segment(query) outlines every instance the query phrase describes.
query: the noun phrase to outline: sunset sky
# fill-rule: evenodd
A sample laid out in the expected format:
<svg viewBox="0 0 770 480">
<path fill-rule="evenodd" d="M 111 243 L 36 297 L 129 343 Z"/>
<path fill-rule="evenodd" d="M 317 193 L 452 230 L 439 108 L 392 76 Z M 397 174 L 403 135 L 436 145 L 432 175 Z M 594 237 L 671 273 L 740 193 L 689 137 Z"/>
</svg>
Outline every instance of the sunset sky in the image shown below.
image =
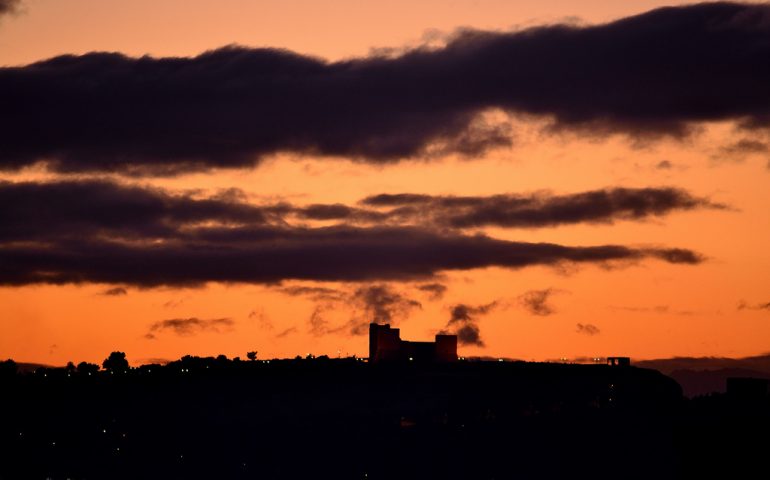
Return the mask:
<svg viewBox="0 0 770 480">
<path fill-rule="evenodd" d="M 113 350 L 125 351 L 132 364 L 175 359 L 184 354 L 241 356 L 253 349 L 263 358 L 314 354 L 367 356 L 366 326 L 373 321 L 398 325 L 405 339 L 430 340 L 439 331 L 459 333 L 461 355 L 541 360 L 617 355 L 646 359 L 680 356 L 750 356 L 770 352 L 770 4 L 539 0 L 316 1 L 178 0 L 118 2 L 99 0 L 0 0 L 0 358 L 57 365 L 80 360 L 100 362 Z"/>
</svg>

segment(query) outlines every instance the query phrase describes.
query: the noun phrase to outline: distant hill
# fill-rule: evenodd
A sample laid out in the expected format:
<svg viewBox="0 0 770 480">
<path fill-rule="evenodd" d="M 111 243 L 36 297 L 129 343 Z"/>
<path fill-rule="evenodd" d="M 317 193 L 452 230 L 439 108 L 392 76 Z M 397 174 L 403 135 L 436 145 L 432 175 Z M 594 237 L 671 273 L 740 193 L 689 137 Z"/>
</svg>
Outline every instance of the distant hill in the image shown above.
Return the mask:
<svg viewBox="0 0 770 480">
<path fill-rule="evenodd" d="M 683 392 L 686 396 L 691 397 L 713 393 L 724 393 L 726 390 L 726 379 L 732 377 L 742 377 L 763 378 L 770 379 L 770 374 L 754 370 L 744 369 L 722 369 L 718 370 L 676 370 L 668 374 L 682 386 Z"/>
<path fill-rule="evenodd" d="M 655 369 L 673 378 L 682 386 L 683 392 L 686 396 L 691 397 L 713 393 L 724 393 L 726 389 L 726 379 L 730 377 L 749 377 L 770 379 L 770 355 L 763 355 L 736 359 L 720 357 L 676 357 L 669 359 L 659 359 L 634 362 L 636 366 Z"/>
</svg>

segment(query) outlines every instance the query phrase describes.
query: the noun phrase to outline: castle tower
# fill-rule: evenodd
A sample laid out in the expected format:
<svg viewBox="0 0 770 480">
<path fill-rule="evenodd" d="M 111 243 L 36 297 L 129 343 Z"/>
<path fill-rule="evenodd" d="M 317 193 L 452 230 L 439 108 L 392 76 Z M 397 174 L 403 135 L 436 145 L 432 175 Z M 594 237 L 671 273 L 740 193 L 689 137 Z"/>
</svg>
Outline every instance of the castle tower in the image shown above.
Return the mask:
<svg viewBox="0 0 770 480">
<path fill-rule="evenodd" d="M 369 349 L 369 362 L 375 362 L 385 360 L 396 360 L 400 358 L 401 352 L 401 347 L 400 330 L 391 328 L 389 324 L 380 325 L 375 323 L 370 324 L 369 338 L 370 342 Z"/>
</svg>

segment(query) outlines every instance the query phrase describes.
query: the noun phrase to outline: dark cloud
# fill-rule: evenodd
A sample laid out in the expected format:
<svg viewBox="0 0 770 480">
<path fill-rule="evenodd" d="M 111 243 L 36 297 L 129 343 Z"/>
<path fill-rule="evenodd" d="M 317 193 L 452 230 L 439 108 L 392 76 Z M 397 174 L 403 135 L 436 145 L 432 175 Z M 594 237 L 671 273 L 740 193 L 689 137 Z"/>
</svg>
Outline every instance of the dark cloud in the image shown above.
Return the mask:
<svg viewBox="0 0 770 480">
<path fill-rule="evenodd" d="M 123 296 L 128 294 L 126 293 L 128 293 L 126 289 L 121 287 L 113 287 L 115 288 L 110 288 L 105 290 L 101 292 L 101 295 L 110 296 Z"/>
<path fill-rule="evenodd" d="M 434 196 L 411 194 L 382 194 L 366 198 L 360 203 L 376 207 L 395 207 L 388 213 L 391 217 L 400 221 L 424 223 L 428 221 L 444 227 L 465 228 L 492 226 L 503 227 L 532 228 L 581 223 L 611 223 L 616 220 L 642 220 L 648 217 L 665 215 L 674 211 L 692 210 L 701 208 L 726 209 L 725 205 L 713 202 L 705 198 L 696 197 L 681 189 L 666 187 L 656 188 L 618 188 L 598 190 L 566 195 L 555 195 L 547 193 L 524 195 L 509 194 L 478 197 Z"/>
<path fill-rule="evenodd" d="M 481 337 L 480 329 L 477 324 L 468 322 L 458 326 L 454 331 L 458 338 L 459 345 L 471 345 L 484 348 L 485 344 Z"/>
<path fill-rule="evenodd" d="M 534 290 L 528 291 L 518 297 L 519 303 L 529 312 L 534 315 L 543 316 L 547 316 L 555 313 L 554 308 L 548 303 L 552 295 L 558 291 L 551 288 L 541 290 Z"/>
<path fill-rule="evenodd" d="M 354 211 L 352 208 L 342 204 L 334 204 L 330 205 L 318 204 L 316 205 L 311 205 L 305 208 L 301 211 L 301 215 L 306 218 L 319 220 L 338 219 L 346 219 L 352 217 Z"/>
<path fill-rule="evenodd" d="M 376 281 L 428 279 L 443 271 L 491 267 L 516 268 L 537 265 L 557 267 L 569 264 L 590 263 L 603 265 L 634 262 L 654 258 L 671 263 L 698 264 L 704 259 L 696 253 L 686 249 L 609 245 L 581 247 L 499 240 L 481 234 L 469 235 L 428 223 L 417 226 L 388 224 L 368 226 L 338 225 L 319 227 L 289 224 L 283 217 L 296 208 L 286 204 L 256 206 L 245 202 L 237 191 L 203 198 L 189 194 L 175 194 L 162 190 L 87 180 L 44 183 L 0 183 L 0 285 L 91 283 L 108 283 L 142 287 L 167 286 L 195 286 L 209 282 L 273 284 L 288 280 L 333 281 Z M 334 296 L 335 292 L 314 290 L 315 296 Z M 468 199 L 456 197 L 461 203 Z"/>
<path fill-rule="evenodd" d="M 341 204 L 315 204 L 303 207 L 295 207 L 286 212 L 301 219 L 316 220 L 340 220 L 359 223 L 378 223 L 388 220 L 388 215 L 380 212 L 352 207 Z"/>
<path fill-rule="evenodd" d="M 450 308 L 450 318 L 445 328 L 441 333 L 452 333 L 457 334 L 459 345 L 471 345 L 484 348 L 485 344 L 481 337 L 481 333 L 478 324 L 479 317 L 487 314 L 498 305 L 496 301 L 485 305 L 472 306 L 465 304 L 456 304 Z"/>
<path fill-rule="evenodd" d="M 419 291 L 427 293 L 429 296 L 429 300 L 435 301 L 436 300 L 440 300 L 444 295 L 448 289 L 448 286 L 438 283 L 430 283 L 426 284 L 423 284 L 416 287 Z"/>
<path fill-rule="evenodd" d="M 232 319 L 228 318 L 200 319 L 196 317 L 182 318 L 168 319 L 155 322 L 151 325 L 145 338 L 153 339 L 157 333 L 164 331 L 171 331 L 176 334 L 182 336 L 188 336 L 203 332 L 209 331 L 219 333 L 224 330 L 231 330 L 235 323 Z"/>
<path fill-rule="evenodd" d="M 738 310 L 766 310 L 770 311 L 770 302 L 754 304 L 750 304 L 744 301 L 740 301 L 738 305 Z"/>
<path fill-rule="evenodd" d="M 349 323 L 350 334 L 360 335 L 367 334 L 369 323 L 388 324 L 395 324 L 408 317 L 413 310 L 422 308 L 421 303 L 406 296 L 387 284 L 362 286 L 354 290 L 350 298 L 351 302 L 355 305 L 358 311 L 351 319 Z"/>
<path fill-rule="evenodd" d="M 379 194 L 367 197 L 360 202 L 364 204 L 379 207 L 388 207 L 410 205 L 421 205 L 432 202 L 435 197 L 424 194 L 401 193 L 397 194 Z"/>
<path fill-rule="evenodd" d="M 4 15 L 13 13 L 18 12 L 22 3 L 22 0 L 0 0 L 0 17 Z"/>
<path fill-rule="evenodd" d="M 0 250 L 0 285 L 112 283 L 142 287 L 171 286 L 196 286 L 209 282 L 270 284 L 288 280 L 340 281 L 414 280 L 430 278 L 443 271 L 496 267 L 515 269 L 539 265 L 557 267 L 565 263 L 606 265 L 633 263 L 648 259 L 656 259 L 675 264 L 697 264 L 703 261 L 700 255 L 689 250 L 661 248 L 638 248 L 615 245 L 576 247 L 545 243 L 510 242 L 481 235 L 470 236 L 444 233 L 417 227 L 380 228 L 359 228 L 340 226 L 320 228 L 203 228 L 192 231 L 187 239 L 156 243 L 129 243 L 95 238 L 39 243 L 7 243 Z"/>
<path fill-rule="evenodd" d="M 129 241 L 166 240 L 194 237 L 196 232 L 215 227 L 250 227 L 254 233 L 262 227 L 264 237 L 296 223 L 289 220 L 336 220 L 340 223 L 378 226 L 417 225 L 441 228 L 469 228 L 486 226 L 532 228 L 584 222 L 610 223 L 615 220 L 642 220 L 651 216 L 660 216 L 674 211 L 701 208 L 723 209 L 728 207 L 674 188 L 605 189 L 566 195 L 541 193 L 526 195 L 509 194 L 480 197 L 431 196 L 410 194 L 378 195 L 361 201 L 368 208 L 355 208 L 337 204 L 327 205 L 295 206 L 285 202 L 259 205 L 247 202 L 244 192 L 230 190 L 207 196 L 200 193 L 175 193 L 164 190 L 99 180 L 67 180 L 51 182 L 0 182 L 0 242 L 50 241 L 54 239 L 101 238 L 119 238 Z"/>
<path fill-rule="evenodd" d="M 473 156 L 512 142 L 512 132 L 506 123 L 493 123 L 478 114 L 493 109 L 550 120 L 552 130 L 578 130 L 596 135 L 616 133 L 645 137 L 686 135 L 697 122 L 737 120 L 746 128 L 767 128 L 770 121 L 770 66 L 766 60 L 770 55 L 770 5 L 710 3 L 660 9 L 596 26 L 552 25 L 513 32 L 462 31 L 451 37 L 443 48 L 420 47 L 396 56 L 381 55 L 331 62 L 277 49 L 222 48 L 191 58 L 131 58 L 112 53 L 63 56 L 25 66 L 0 68 L 0 128 L 4 140 L 0 145 L 0 167 L 13 170 L 43 159 L 59 171 L 110 171 L 128 173 L 174 173 L 218 167 L 254 166 L 265 155 L 287 151 L 339 156 L 377 163 L 450 151 Z"/>
<path fill-rule="evenodd" d="M 230 195 L 197 199 L 188 194 L 172 194 L 156 188 L 133 186 L 98 180 L 74 180 L 44 183 L 0 181 L 0 203 L 5 207 L 0 210 L 0 241 L 25 241 L 57 238 L 108 237 L 145 240 L 178 236 L 181 229 L 205 223 L 224 225 L 259 225 L 276 219 L 275 206 L 257 207 L 239 200 Z"/>
<path fill-rule="evenodd" d="M 657 163 L 655 167 L 656 169 L 665 170 L 669 170 L 673 168 L 673 163 L 667 160 L 663 160 L 658 163 Z"/>
<path fill-rule="evenodd" d="M 600 329 L 592 324 L 587 324 L 577 323 L 576 328 L 576 332 L 580 334 L 589 335 L 587 336 L 592 336 L 596 335 L 600 333 Z"/>
</svg>

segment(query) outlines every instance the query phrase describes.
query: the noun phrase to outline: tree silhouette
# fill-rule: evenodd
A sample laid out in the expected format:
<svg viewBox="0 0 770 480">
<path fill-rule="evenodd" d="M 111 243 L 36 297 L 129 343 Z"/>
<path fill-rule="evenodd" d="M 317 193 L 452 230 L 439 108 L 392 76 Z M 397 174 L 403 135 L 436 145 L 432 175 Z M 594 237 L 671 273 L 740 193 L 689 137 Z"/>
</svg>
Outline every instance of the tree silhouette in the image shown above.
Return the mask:
<svg viewBox="0 0 770 480">
<path fill-rule="evenodd" d="M 104 369 L 113 373 L 124 373 L 129 369 L 129 365 L 124 352 L 115 351 L 110 354 L 108 358 L 104 360 L 102 365 Z"/>
<path fill-rule="evenodd" d="M 78 374 L 85 375 L 98 373 L 100 367 L 96 364 L 94 364 L 83 361 L 77 365 L 77 370 Z"/>
<path fill-rule="evenodd" d="M 246 356 L 249 360 L 254 361 L 256 360 L 258 352 L 256 351 L 249 351 Z"/>
</svg>

